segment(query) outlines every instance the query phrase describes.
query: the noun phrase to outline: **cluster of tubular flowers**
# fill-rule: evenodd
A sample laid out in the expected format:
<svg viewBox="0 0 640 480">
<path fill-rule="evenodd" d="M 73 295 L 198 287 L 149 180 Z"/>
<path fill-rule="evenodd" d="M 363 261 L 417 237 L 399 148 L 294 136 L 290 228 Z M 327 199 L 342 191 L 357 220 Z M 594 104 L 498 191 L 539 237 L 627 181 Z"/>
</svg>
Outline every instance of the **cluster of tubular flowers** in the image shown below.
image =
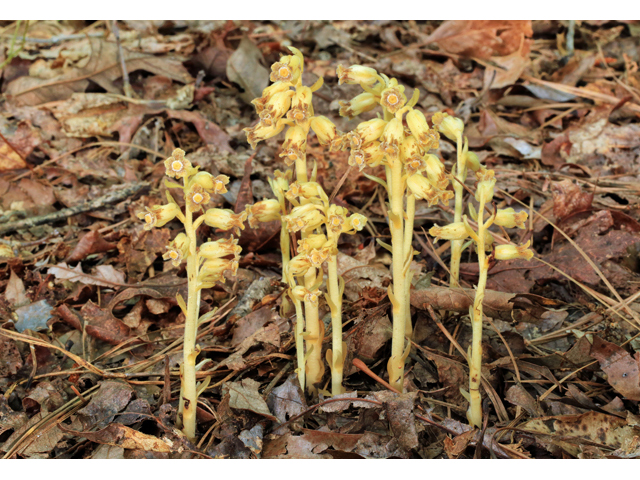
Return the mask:
<svg viewBox="0 0 640 480">
<path fill-rule="evenodd" d="M 182 384 L 179 411 L 184 431 L 189 439 L 195 439 L 196 431 L 196 419 L 195 414 L 197 402 L 196 369 L 195 363 L 198 352 L 195 344 L 200 303 L 200 290 L 214 285 L 217 281 L 221 281 L 225 272 L 236 273 L 241 249 L 236 238 L 221 239 L 204 243 L 197 248 L 197 229 L 203 223 L 221 230 L 233 230 L 239 234 L 247 217 L 247 212 L 241 212 L 237 214 L 230 210 L 214 208 L 205 209 L 214 195 L 227 192 L 228 177 L 224 175 L 214 176 L 206 172 L 198 171 L 185 156 L 185 151 L 177 148 L 164 163 L 166 176 L 182 180 L 182 184 L 165 180 L 165 185 L 169 188 L 181 189 L 185 205 L 184 212 L 167 189 L 167 204 L 149 208 L 136 215 L 145 222 L 145 229 L 164 226 L 171 220 L 177 219 L 184 225 L 184 232 L 180 232 L 168 246 L 163 258 L 177 267 L 186 259 L 188 279 L 188 294 L 187 304 L 179 294 L 178 301 L 186 317 L 185 324 L 184 355 L 181 371 Z"/>
</svg>

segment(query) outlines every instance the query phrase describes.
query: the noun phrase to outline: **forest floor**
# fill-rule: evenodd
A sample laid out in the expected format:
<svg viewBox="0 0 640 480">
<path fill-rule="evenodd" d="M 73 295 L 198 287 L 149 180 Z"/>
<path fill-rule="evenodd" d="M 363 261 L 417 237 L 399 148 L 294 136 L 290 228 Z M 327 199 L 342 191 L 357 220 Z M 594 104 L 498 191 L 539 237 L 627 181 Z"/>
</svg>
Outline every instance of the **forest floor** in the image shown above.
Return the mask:
<svg viewBox="0 0 640 480">
<path fill-rule="evenodd" d="M 0 22 L 0 458 L 638 458 L 640 448 L 640 22 L 487 21 L 405 22 L 390 21 L 172 22 Z M 343 205 L 368 217 L 368 229 L 341 239 L 339 269 L 346 282 L 343 316 L 347 353 L 343 401 L 309 397 L 297 385 L 293 318 L 283 318 L 278 221 L 241 232 L 242 257 L 237 276 L 202 293 L 201 314 L 210 313 L 199 331 L 200 361 L 208 360 L 198 375 L 211 380 L 198 402 L 198 440 L 191 444 L 176 427 L 184 319 L 175 294 L 188 298 L 185 267 L 161 260 L 167 244 L 177 234 L 177 223 L 146 231 L 136 214 L 165 200 L 164 160 L 178 147 L 203 171 L 230 176 L 227 194 L 212 196 L 213 205 L 240 211 L 253 202 L 273 197 L 267 180 L 283 165 L 278 157 L 282 134 L 250 148 L 242 129 L 258 122 L 251 102 L 269 83 L 269 66 L 287 52 L 289 44 L 305 54 L 305 85 L 324 77 L 324 86 L 314 94 L 315 110 L 347 132 L 357 123 L 338 116 L 339 103 L 359 93 L 356 85 L 338 85 L 336 66 L 369 65 L 421 94 L 417 106 L 427 117 L 439 110 L 464 119 L 470 149 L 497 174 L 495 205 L 529 212 L 528 228 L 510 233 L 514 243 L 533 242 L 534 259 L 497 262 L 489 271 L 483 342 L 484 425 L 481 432 L 466 425 L 467 402 L 459 390 L 468 384 L 467 350 L 471 337 L 469 306 L 478 277 L 477 257 L 472 250 L 463 256 L 461 290 L 448 289 L 449 243 L 434 243 L 426 230 L 452 221 L 452 208 L 418 202 L 414 237 L 416 280 L 411 296 L 414 331 L 402 396 L 388 390 L 385 381 L 391 341 L 389 255 L 375 240 L 390 241 L 381 187 L 347 165 L 347 152 L 330 152 L 310 136 L 307 154 L 318 166 L 318 181 Z M 448 171 L 455 160 L 455 146 L 443 138 L 439 151 Z M 221 236 L 212 229 L 205 229 L 203 239 Z M 321 317 L 328 319 L 329 307 L 321 301 Z"/>
</svg>

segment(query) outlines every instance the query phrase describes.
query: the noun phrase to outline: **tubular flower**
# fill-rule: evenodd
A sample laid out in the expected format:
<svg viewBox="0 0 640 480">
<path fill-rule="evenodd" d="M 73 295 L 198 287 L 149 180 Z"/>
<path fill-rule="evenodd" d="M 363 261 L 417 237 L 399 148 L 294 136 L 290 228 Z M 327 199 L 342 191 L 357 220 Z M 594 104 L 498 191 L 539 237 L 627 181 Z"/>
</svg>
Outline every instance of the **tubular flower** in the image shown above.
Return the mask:
<svg viewBox="0 0 640 480">
<path fill-rule="evenodd" d="M 530 241 L 528 241 L 525 244 L 516 246 L 512 245 L 499 245 L 495 247 L 495 258 L 498 260 L 504 260 L 523 259 L 530 260 L 534 255 L 533 251 L 529 249 Z"/>
<path fill-rule="evenodd" d="M 413 157 L 421 157 L 424 155 L 424 151 L 414 136 L 411 135 L 405 138 L 402 143 L 400 149 L 400 154 L 402 162 L 406 162 Z"/>
<path fill-rule="evenodd" d="M 258 114 L 264 109 L 266 104 L 270 101 L 273 96 L 279 93 L 285 92 L 290 89 L 290 85 L 285 82 L 277 82 L 267 87 L 263 91 L 261 97 L 255 99 L 251 102 L 255 107 Z"/>
<path fill-rule="evenodd" d="M 378 118 L 376 118 L 359 124 L 354 131 L 348 132 L 345 136 L 348 141 L 351 148 L 354 149 L 360 149 L 364 146 L 374 141 L 378 140 L 383 133 L 388 122 Z"/>
<path fill-rule="evenodd" d="M 313 234 L 308 236 L 304 239 L 298 240 L 298 252 L 301 254 L 308 254 L 310 251 L 322 249 L 328 242 L 327 237 L 323 234 Z"/>
<path fill-rule="evenodd" d="M 287 272 L 287 276 L 291 277 L 304 274 L 309 270 L 312 266 L 307 254 L 299 254 L 290 259 L 288 265 Z"/>
<path fill-rule="evenodd" d="M 464 129 L 464 123 L 460 118 L 454 117 L 442 112 L 438 112 L 433 115 L 432 120 L 433 124 L 438 127 L 439 132 L 443 134 L 452 141 L 456 141 L 462 138 L 462 133 Z"/>
<path fill-rule="evenodd" d="M 348 217 L 346 224 L 343 227 L 343 233 L 355 233 L 355 231 L 361 231 L 366 226 L 367 219 L 364 215 L 355 213 Z"/>
<path fill-rule="evenodd" d="M 471 152 L 467 151 L 465 157 L 465 162 L 468 169 L 473 171 L 474 172 L 478 172 L 481 168 L 482 170 L 482 166 L 480 163 L 478 156 L 473 152 Z"/>
<path fill-rule="evenodd" d="M 288 90 L 274 94 L 269 101 L 265 103 L 263 108 L 259 115 L 262 124 L 266 126 L 272 126 L 274 123 L 285 115 L 291 106 L 293 95 L 294 97 L 295 92 Z"/>
<path fill-rule="evenodd" d="M 432 131 L 429 127 L 425 117 L 423 113 L 416 109 L 412 109 L 407 113 L 406 118 L 407 124 L 412 134 L 421 145 L 427 150 L 432 149 L 433 138 Z"/>
<path fill-rule="evenodd" d="M 285 140 L 282 146 L 283 150 L 279 157 L 284 157 L 285 163 L 288 165 L 292 165 L 296 160 L 305 158 L 306 146 L 306 132 L 301 126 L 293 126 L 288 129 L 285 136 Z"/>
<path fill-rule="evenodd" d="M 210 200 L 210 195 L 198 184 L 194 184 L 191 188 L 189 192 L 186 196 L 187 204 L 187 208 L 192 212 L 196 212 L 202 210 L 203 205 L 206 205 Z"/>
<path fill-rule="evenodd" d="M 478 183 L 476 191 L 475 196 L 476 201 L 480 202 L 481 195 L 483 195 L 485 203 L 489 203 L 492 199 L 494 194 L 494 189 L 496 181 L 493 170 L 480 170 L 475 174 L 478 179 Z"/>
<path fill-rule="evenodd" d="M 285 56 L 281 57 L 279 62 L 274 63 L 271 67 L 270 81 L 275 82 L 281 81 L 295 84 L 300 77 L 302 64 L 301 55 L 294 54 L 294 55 Z"/>
<path fill-rule="evenodd" d="M 313 116 L 312 93 L 310 88 L 306 86 L 296 86 L 296 91 L 291 104 L 291 109 L 287 114 L 287 118 L 295 121 L 299 125 L 310 119 Z"/>
<path fill-rule="evenodd" d="M 339 80 L 339 86 L 344 83 L 351 84 L 357 84 L 370 86 L 376 83 L 379 78 L 377 71 L 372 68 L 359 65 L 353 65 L 345 69 L 342 65 L 338 65 L 336 72 Z"/>
<path fill-rule="evenodd" d="M 426 165 L 426 170 L 428 179 L 437 187 L 441 189 L 446 189 L 449 183 L 449 182 L 446 176 L 445 169 L 444 165 L 438 156 L 431 154 L 427 154 L 424 158 Z"/>
<path fill-rule="evenodd" d="M 316 182 L 303 182 L 301 183 L 296 181 L 290 184 L 289 189 L 284 196 L 289 200 L 296 199 L 297 197 L 301 197 L 306 199 L 317 198 L 322 198 L 326 196 L 324 191 L 320 185 Z"/>
<path fill-rule="evenodd" d="M 213 208 L 206 211 L 204 215 L 204 220 L 205 224 L 211 227 L 218 228 L 226 231 L 234 228 L 239 236 L 239 229 L 244 230 L 244 222 L 248 216 L 246 210 L 236 214 L 232 211 L 233 210 Z"/>
<path fill-rule="evenodd" d="M 306 254 L 309 261 L 311 265 L 315 268 L 320 268 L 329 256 L 330 250 L 328 247 L 325 247 L 320 249 L 314 249 L 310 251 Z"/>
<path fill-rule="evenodd" d="M 380 139 L 381 141 L 380 148 L 386 155 L 392 159 L 396 159 L 399 154 L 399 148 L 404 139 L 404 129 L 402 125 L 402 121 L 397 118 L 394 118 L 388 122 Z"/>
<path fill-rule="evenodd" d="M 150 208 L 146 207 L 147 212 L 141 212 L 137 214 L 138 218 L 142 219 L 146 222 L 144 228 L 146 230 L 150 230 L 154 227 L 162 227 L 181 213 L 180 207 L 172 202 L 165 205 L 157 205 Z"/>
<path fill-rule="evenodd" d="M 429 201 L 429 205 L 434 205 L 438 203 L 440 201 L 445 204 L 453 193 L 445 190 L 442 190 L 436 187 L 426 178 L 420 174 L 415 174 L 407 177 L 407 186 L 410 192 L 418 198 Z"/>
<path fill-rule="evenodd" d="M 363 92 L 352 99 L 349 102 L 339 101 L 340 108 L 339 112 L 340 116 L 347 117 L 351 119 L 365 112 L 367 112 L 375 108 L 378 104 L 378 97 L 371 93 L 367 92 Z"/>
<path fill-rule="evenodd" d="M 277 135 L 283 130 L 286 124 L 279 120 L 275 125 L 266 126 L 260 122 L 253 127 L 243 129 L 244 132 L 246 132 L 247 138 L 248 143 L 255 149 L 258 142 L 262 141 Z"/>
<path fill-rule="evenodd" d="M 292 171 L 288 170 L 284 173 L 278 170 L 275 170 L 273 178 L 269 178 L 269 183 L 272 190 L 274 194 L 279 201 L 284 202 L 284 196 L 289 187 L 289 182 L 292 177 Z"/>
<path fill-rule="evenodd" d="M 311 119 L 310 127 L 315 133 L 317 137 L 320 144 L 325 145 L 332 143 L 338 135 L 337 127 L 327 117 L 323 116 L 316 116 Z"/>
<path fill-rule="evenodd" d="M 231 255 L 237 256 L 241 252 L 242 248 L 238 244 L 238 239 L 233 237 L 225 239 L 221 239 L 211 242 L 204 243 L 200 246 L 199 253 L 200 256 L 206 259 L 212 259 L 225 257 Z"/>
<path fill-rule="evenodd" d="M 249 224 L 251 228 L 256 228 L 260 222 L 261 223 L 277 220 L 281 219 L 281 206 L 279 201 L 275 199 L 266 199 L 247 206 L 248 218 Z"/>
<path fill-rule="evenodd" d="M 360 149 L 352 149 L 348 158 L 348 165 L 358 167 L 361 172 L 366 165 L 366 159 L 364 151 Z"/>
<path fill-rule="evenodd" d="M 302 286 L 297 286 L 289 290 L 293 299 L 301 301 L 307 301 L 316 307 L 318 305 L 319 295 L 320 293 L 318 289 L 311 291 L 306 288 Z"/>
<path fill-rule="evenodd" d="M 183 259 L 187 256 L 189 247 L 189 242 L 188 238 L 185 233 L 179 233 L 174 239 L 171 244 L 166 247 L 168 251 L 163 254 L 163 260 L 171 260 L 174 266 L 179 266 Z"/>
<path fill-rule="evenodd" d="M 189 160 L 185 158 L 185 152 L 180 149 L 176 149 L 172 152 L 172 156 L 166 159 L 164 163 L 167 175 L 174 178 L 181 178 L 193 173 L 193 169 Z"/>
<path fill-rule="evenodd" d="M 315 204 L 310 203 L 308 204 L 296 207 L 292 210 L 290 214 L 282 217 L 287 224 L 287 227 L 290 232 L 305 231 L 312 230 L 324 223 L 325 217 L 321 209 L 321 207 Z"/>
<path fill-rule="evenodd" d="M 364 154 L 365 163 L 370 167 L 375 167 L 379 165 L 383 162 L 384 158 L 384 152 L 381 151 L 380 146 L 380 142 L 375 141 L 364 146 L 361 150 Z"/>
<path fill-rule="evenodd" d="M 429 230 L 429 234 L 434 237 L 435 237 L 436 241 L 440 239 L 449 240 L 463 240 L 468 237 L 468 233 L 466 228 L 464 222 L 455 222 L 442 227 L 436 225 Z"/>
<path fill-rule="evenodd" d="M 214 282 L 220 280 L 225 271 L 229 271 L 233 275 L 237 274 L 238 265 L 238 261 L 235 259 L 214 258 L 205 260 L 205 261 L 200 268 L 198 276 L 198 281 L 202 283 Z"/>
<path fill-rule="evenodd" d="M 506 209 L 499 209 L 496 214 L 494 221 L 494 224 L 508 228 L 515 228 L 515 227 L 523 229 L 526 228 L 524 224 L 527 220 L 528 216 L 527 212 L 523 211 L 516 213 L 514 209 L 511 207 Z"/>
<path fill-rule="evenodd" d="M 335 233 L 340 233 L 343 229 L 347 219 L 346 216 L 348 214 L 348 210 L 346 208 L 335 205 L 331 205 L 327 212 L 327 228 Z"/>
<path fill-rule="evenodd" d="M 390 86 L 382 91 L 379 103 L 391 113 L 395 113 L 406 104 L 407 99 L 404 93 L 404 86 L 399 86 L 396 81 L 394 86 Z"/>
</svg>

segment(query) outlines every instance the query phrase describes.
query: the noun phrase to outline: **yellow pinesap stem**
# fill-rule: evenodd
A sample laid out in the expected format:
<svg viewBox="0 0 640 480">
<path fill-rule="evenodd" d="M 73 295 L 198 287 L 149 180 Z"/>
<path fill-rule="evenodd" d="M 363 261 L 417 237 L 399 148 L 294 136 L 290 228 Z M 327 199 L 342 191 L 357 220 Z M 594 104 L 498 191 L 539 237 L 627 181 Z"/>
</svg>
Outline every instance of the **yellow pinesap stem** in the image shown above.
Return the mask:
<svg viewBox="0 0 640 480">
<path fill-rule="evenodd" d="M 331 375 L 332 395 L 338 395 L 345 392 L 342 386 L 343 374 L 343 358 L 342 321 L 341 311 L 342 307 L 342 296 L 339 284 L 337 266 L 337 256 L 332 254 L 328 260 L 328 274 L 327 285 L 329 297 L 333 306 L 331 309 L 332 327 L 332 344 Z M 337 235 L 334 238 L 337 248 Z"/>
<path fill-rule="evenodd" d="M 391 210 L 389 214 L 390 220 L 389 224 L 392 238 L 392 266 L 393 288 L 392 310 L 393 316 L 392 347 L 392 354 L 388 365 L 389 379 L 391 386 L 402 392 L 403 388 L 405 336 L 407 319 L 406 314 L 406 297 L 404 263 L 405 258 L 403 225 L 404 215 L 403 207 L 404 193 L 404 187 L 402 179 L 402 163 L 397 157 L 387 168 L 388 177 L 387 182 L 390 189 L 389 193 Z"/>
<path fill-rule="evenodd" d="M 457 138 L 457 163 L 456 167 L 455 178 L 452 183 L 455 195 L 455 203 L 454 222 L 461 222 L 464 209 L 463 203 L 464 191 L 463 185 L 466 178 L 466 167 L 462 150 L 462 137 Z M 451 240 L 451 255 L 450 268 L 451 272 L 450 287 L 459 287 L 459 276 L 462 246 L 465 240 Z"/>
<path fill-rule="evenodd" d="M 304 392 L 306 375 L 305 374 L 305 364 L 304 337 L 304 332 L 305 326 L 302 302 L 294 298 L 293 301 L 295 306 L 296 314 L 295 339 L 296 346 L 297 370 L 298 377 L 301 388 Z"/>
<path fill-rule="evenodd" d="M 319 320 L 318 305 L 313 305 L 310 301 L 305 301 L 305 320 L 306 330 L 305 334 L 306 340 L 306 380 L 307 388 L 311 394 L 316 394 L 317 389 L 315 384 L 321 382 L 324 371 L 324 367 L 322 359 L 322 345 L 324 333 L 323 323 Z M 316 269 L 311 267 L 304 276 L 304 281 L 306 289 L 311 289 L 316 282 Z"/>
<path fill-rule="evenodd" d="M 183 405 L 182 414 L 183 432 L 192 442 L 196 437 L 196 409 L 197 405 L 196 382 L 196 373 L 195 364 L 197 355 L 196 348 L 196 338 L 199 309 L 199 296 L 197 291 L 198 261 L 196 250 L 196 231 L 193 224 L 192 213 L 187 207 L 185 217 L 185 228 L 189 243 L 189 254 L 187 258 L 188 291 L 187 312 L 185 326 L 183 351 L 182 388 L 183 394 L 181 401 Z"/>
<path fill-rule="evenodd" d="M 484 237 L 485 235 L 486 224 L 483 219 L 485 203 L 484 195 L 480 196 L 478 215 L 477 249 L 479 268 L 479 278 L 474 301 L 471 322 L 472 320 L 472 342 L 471 353 L 469 361 L 470 372 L 469 377 L 469 384 L 470 404 L 467 413 L 467 417 L 470 425 L 480 428 L 482 424 L 482 410 L 480 390 L 481 378 L 482 350 L 482 332 L 483 302 L 488 271 L 488 259 L 486 258 Z"/>
<path fill-rule="evenodd" d="M 416 197 L 410 193 L 407 195 L 406 210 L 406 214 L 404 234 L 404 263 L 411 262 L 413 255 L 412 243 L 415 213 L 415 207 Z M 408 275 L 408 270 L 405 274 L 405 287 L 406 291 L 405 298 L 406 321 L 405 334 L 406 338 L 411 338 L 412 332 L 412 327 L 410 307 L 410 289 L 411 285 L 410 281 L 407 281 Z"/>
</svg>

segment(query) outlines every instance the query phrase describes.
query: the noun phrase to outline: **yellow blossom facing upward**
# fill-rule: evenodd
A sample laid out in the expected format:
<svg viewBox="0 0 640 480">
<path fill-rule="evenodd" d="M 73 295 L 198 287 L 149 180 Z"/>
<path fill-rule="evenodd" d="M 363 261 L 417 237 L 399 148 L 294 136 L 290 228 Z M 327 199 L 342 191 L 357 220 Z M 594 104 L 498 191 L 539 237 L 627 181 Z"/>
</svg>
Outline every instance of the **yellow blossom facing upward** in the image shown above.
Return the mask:
<svg viewBox="0 0 640 480">
<path fill-rule="evenodd" d="M 173 151 L 172 156 L 166 159 L 164 163 L 166 176 L 167 175 L 174 178 L 181 178 L 191 174 L 193 169 L 189 160 L 185 156 L 185 152 L 178 148 Z"/>
<path fill-rule="evenodd" d="M 404 86 L 398 85 L 396 80 L 392 78 L 390 85 L 382 91 L 379 103 L 391 113 L 395 113 L 403 107 L 406 103 L 407 99 L 404 93 Z"/>
<path fill-rule="evenodd" d="M 168 251 L 163 254 L 163 260 L 171 260 L 174 266 L 179 266 L 183 260 L 187 256 L 189 247 L 189 240 L 185 233 L 179 233 L 171 243 L 171 244 L 166 247 Z"/>
<path fill-rule="evenodd" d="M 202 210 L 203 206 L 207 204 L 210 200 L 210 195 L 198 184 L 194 184 L 189 191 L 186 196 L 187 208 L 192 212 L 196 212 Z"/>
</svg>

